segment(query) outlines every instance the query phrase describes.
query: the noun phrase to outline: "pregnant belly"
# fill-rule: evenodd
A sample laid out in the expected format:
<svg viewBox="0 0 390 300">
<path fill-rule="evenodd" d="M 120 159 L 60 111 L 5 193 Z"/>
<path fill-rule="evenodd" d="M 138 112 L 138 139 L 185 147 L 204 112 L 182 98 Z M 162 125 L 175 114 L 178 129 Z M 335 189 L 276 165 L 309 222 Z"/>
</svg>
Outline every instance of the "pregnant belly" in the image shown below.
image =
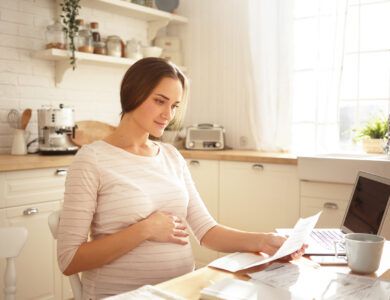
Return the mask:
<svg viewBox="0 0 390 300">
<path fill-rule="evenodd" d="M 160 243 L 147 241 L 143 243 L 138 247 L 105 267 L 101 270 L 100 275 L 107 277 L 111 273 L 110 278 L 116 277 L 116 282 L 130 283 L 137 285 L 152 284 L 156 284 L 184 274 L 193 271 L 194 267 L 194 262 L 190 244 L 184 245 L 178 245 L 170 243 Z"/>
</svg>

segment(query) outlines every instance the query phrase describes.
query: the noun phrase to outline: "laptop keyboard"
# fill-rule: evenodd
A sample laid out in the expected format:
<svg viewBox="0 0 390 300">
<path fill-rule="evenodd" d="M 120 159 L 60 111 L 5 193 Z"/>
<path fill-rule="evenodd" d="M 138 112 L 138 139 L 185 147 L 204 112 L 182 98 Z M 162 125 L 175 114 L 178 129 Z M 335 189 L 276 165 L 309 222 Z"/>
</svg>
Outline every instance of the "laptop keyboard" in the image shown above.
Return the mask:
<svg viewBox="0 0 390 300">
<path fill-rule="evenodd" d="M 332 230 L 313 230 L 311 233 L 310 237 L 320 244 L 323 247 L 330 250 L 334 250 L 334 243 L 335 241 L 339 241 L 343 239 L 343 235 L 341 232 Z M 344 250 L 344 248 L 345 248 L 343 244 L 339 243 L 338 245 L 338 249 L 340 249 Z"/>
</svg>

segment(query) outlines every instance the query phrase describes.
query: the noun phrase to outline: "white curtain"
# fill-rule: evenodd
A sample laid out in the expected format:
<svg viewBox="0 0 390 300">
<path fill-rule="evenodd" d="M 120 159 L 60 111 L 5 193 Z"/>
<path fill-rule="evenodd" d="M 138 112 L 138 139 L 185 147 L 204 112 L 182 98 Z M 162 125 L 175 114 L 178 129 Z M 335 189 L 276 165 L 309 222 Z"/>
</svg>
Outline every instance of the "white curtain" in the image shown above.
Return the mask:
<svg viewBox="0 0 390 300">
<path fill-rule="evenodd" d="M 191 83 L 190 98 L 185 120 L 185 125 L 201 123 L 214 123 L 224 126 L 226 130 L 226 146 L 238 149 L 256 149 L 248 116 L 252 113 L 252 105 L 248 105 L 251 100 L 249 84 L 251 63 L 249 52 L 249 13 L 248 0 L 181 0 L 179 8 L 183 15 L 188 16 L 189 22 L 187 26 L 182 26 L 184 30 L 182 37 L 185 47 L 184 51 L 186 64 Z"/>
<path fill-rule="evenodd" d="M 293 0 L 249 0 L 248 4 L 249 16 L 248 28 L 249 36 L 250 64 L 250 74 L 249 82 L 251 95 L 248 104 L 250 108 L 250 117 L 252 133 L 256 144 L 256 148 L 265 151 L 288 151 L 291 143 L 291 82 L 293 49 L 292 44 L 293 12 Z"/>
<path fill-rule="evenodd" d="M 293 143 L 292 147 L 295 152 L 326 152 L 337 151 L 339 140 L 339 99 L 344 52 L 344 47 L 346 23 L 347 0 L 313 2 L 312 0 L 296 0 L 294 28 L 295 55 L 293 79 Z"/>
<path fill-rule="evenodd" d="M 293 38 L 294 20 L 293 16 L 294 0 L 182 0 L 180 5 L 181 13 L 187 16 L 190 21 L 183 34 L 185 60 L 191 80 L 191 93 L 185 125 L 200 123 L 216 123 L 225 126 L 227 145 L 237 149 L 258 149 L 266 151 L 283 151 L 291 149 L 294 127 L 293 112 L 305 111 L 306 103 L 293 103 L 292 88 L 294 80 L 292 76 L 294 51 Z M 337 95 L 336 85 L 340 77 L 334 72 L 323 73 L 317 65 L 318 82 L 328 94 L 320 99 L 315 95 L 309 97 L 309 101 L 317 101 L 317 111 L 309 114 L 317 119 L 312 124 L 318 133 L 319 140 L 325 143 L 334 135 L 334 124 L 337 124 L 337 111 L 334 100 Z M 325 44 L 319 44 L 332 58 L 333 64 L 328 70 L 339 70 L 340 60 L 336 59 L 339 47 L 333 47 L 340 44 L 337 36 Z M 307 136 L 303 127 L 295 131 L 304 140 Z M 298 89 L 306 93 L 314 88 L 306 85 Z M 345 0 L 328 0 L 320 3 L 337 3 Z M 308 143 L 315 145 L 317 139 L 307 139 Z M 298 0 L 305 5 L 313 0 Z M 329 53 L 328 48 L 334 49 L 336 53 Z M 340 32 L 329 27 L 332 32 Z M 306 119 L 301 123 L 306 126 Z"/>
</svg>

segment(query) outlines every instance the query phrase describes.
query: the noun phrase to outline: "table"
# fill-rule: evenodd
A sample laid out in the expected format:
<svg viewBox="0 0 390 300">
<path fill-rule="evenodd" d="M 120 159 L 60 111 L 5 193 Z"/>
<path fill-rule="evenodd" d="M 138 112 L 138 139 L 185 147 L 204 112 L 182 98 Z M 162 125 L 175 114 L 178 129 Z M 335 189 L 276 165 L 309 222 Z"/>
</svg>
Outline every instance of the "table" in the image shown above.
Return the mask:
<svg viewBox="0 0 390 300">
<path fill-rule="evenodd" d="M 261 266 L 250 269 L 245 272 L 239 272 L 233 273 L 208 267 L 201 268 L 195 271 L 156 285 L 156 287 L 183 297 L 186 299 L 200 299 L 200 291 L 214 282 L 227 277 L 236 278 L 243 280 L 249 280 L 249 277 L 244 273 L 260 271 L 269 265 L 264 266 Z M 374 273 L 366 276 L 375 277 L 379 277 L 382 279 L 390 280 L 390 241 L 386 241 L 379 269 Z M 346 274 L 350 273 L 353 274 L 347 266 L 322 266 L 328 270 Z M 303 258 L 292 263 L 305 264 L 315 264 L 306 258 Z"/>
</svg>

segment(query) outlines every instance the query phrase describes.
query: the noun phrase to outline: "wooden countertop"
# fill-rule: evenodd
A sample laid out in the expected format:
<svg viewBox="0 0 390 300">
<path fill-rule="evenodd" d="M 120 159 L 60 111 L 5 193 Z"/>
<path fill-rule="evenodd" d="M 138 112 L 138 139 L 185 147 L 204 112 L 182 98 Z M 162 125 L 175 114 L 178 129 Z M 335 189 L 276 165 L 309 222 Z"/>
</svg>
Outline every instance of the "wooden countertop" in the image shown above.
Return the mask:
<svg viewBox="0 0 390 300">
<path fill-rule="evenodd" d="M 286 153 L 270 153 L 255 151 L 234 150 L 212 151 L 202 151 L 180 150 L 184 158 L 189 159 L 219 160 L 234 161 L 264 163 L 282 164 L 297 165 L 297 157 L 294 155 Z M 58 167 L 65 167 L 70 165 L 75 155 L 59 155 L 51 156 L 35 154 L 21 155 L 14 155 L 4 154 L 0 156 L 0 171 L 10 171 Z"/>
<path fill-rule="evenodd" d="M 232 150 L 210 151 L 179 150 L 185 159 L 197 159 L 216 160 L 235 161 L 246 162 L 263 163 L 282 164 L 297 165 L 297 156 L 289 153 L 274 153 L 264 152 L 249 150 Z"/>
<path fill-rule="evenodd" d="M 6 155 L 2 154 L 4 155 L 0 155 L 0 171 L 9 171 L 24 170 L 46 168 L 65 167 L 70 165 L 73 160 L 74 155 L 60 155 L 46 156 L 37 154 L 19 155 Z"/>
</svg>

